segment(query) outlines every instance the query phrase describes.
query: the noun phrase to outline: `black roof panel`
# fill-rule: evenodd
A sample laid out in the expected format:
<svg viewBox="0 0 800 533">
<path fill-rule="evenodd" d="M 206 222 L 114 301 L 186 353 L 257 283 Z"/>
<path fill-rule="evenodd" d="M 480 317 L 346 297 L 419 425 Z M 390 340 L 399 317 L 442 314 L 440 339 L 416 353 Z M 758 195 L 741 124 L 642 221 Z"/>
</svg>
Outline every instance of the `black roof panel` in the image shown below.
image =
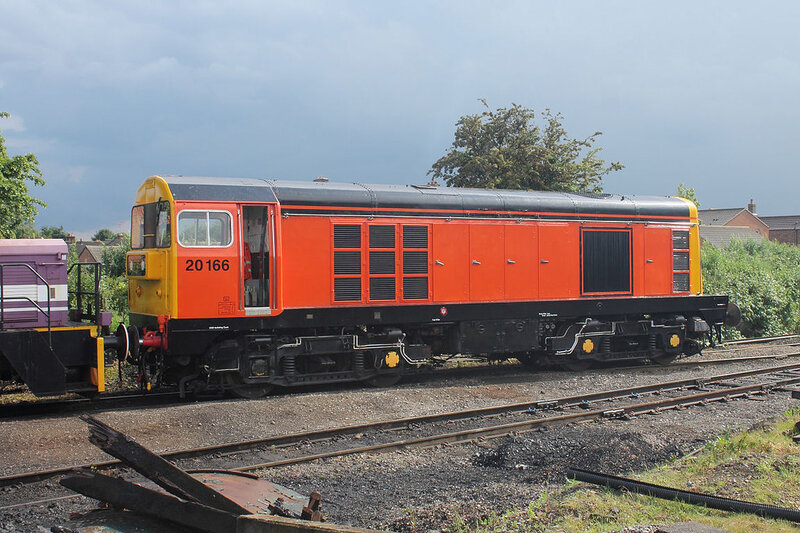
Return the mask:
<svg viewBox="0 0 800 533">
<path fill-rule="evenodd" d="M 519 191 L 492 189 L 475 189 L 402 185 L 368 184 L 336 182 L 308 182 L 264 179 L 163 176 L 176 200 L 259 202 L 280 202 L 282 206 L 337 206 L 359 208 L 361 212 L 376 209 L 425 209 L 441 211 L 464 211 L 477 214 L 484 212 L 550 213 L 631 216 L 659 216 L 689 218 L 689 205 L 678 198 L 671 197 L 529 191 Z"/>
</svg>

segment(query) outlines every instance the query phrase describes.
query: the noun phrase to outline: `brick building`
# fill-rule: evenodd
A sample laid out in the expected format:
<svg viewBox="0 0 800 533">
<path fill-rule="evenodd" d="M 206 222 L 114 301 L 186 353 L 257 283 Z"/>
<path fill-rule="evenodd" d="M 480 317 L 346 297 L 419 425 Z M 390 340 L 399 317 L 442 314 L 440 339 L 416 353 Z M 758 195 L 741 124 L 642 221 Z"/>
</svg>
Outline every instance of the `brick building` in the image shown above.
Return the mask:
<svg viewBox="0 0 800 533">
<path fill-rule="evenodd" d="M 785 216 L 766 216 L 759 218 L 769 226 L 769 238 L 774 241 L 796 245 L 800 245 L 800 215 L 789 215 Z"/>
<path fill-rule="evenodd" d="M 756 206 L 752 199 L 746 208 L 708 209 L 699 210 L 698 214 L 701 224 L 701 237 L 702 235 L 703 226 L 745 227 L 750 229 L 765 238 L 770 238 L 770 227 L 756 213 Z"/>
</svg>

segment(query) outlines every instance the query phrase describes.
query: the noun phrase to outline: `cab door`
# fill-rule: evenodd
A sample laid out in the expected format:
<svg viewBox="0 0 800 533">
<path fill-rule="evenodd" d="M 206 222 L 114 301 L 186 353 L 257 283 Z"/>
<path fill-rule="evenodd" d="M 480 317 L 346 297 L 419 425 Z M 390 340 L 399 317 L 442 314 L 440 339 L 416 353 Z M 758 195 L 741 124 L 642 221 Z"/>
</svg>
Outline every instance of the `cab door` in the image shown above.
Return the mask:
<svg viewBox="0 0 800 533">
<path fill-rule="evenodd" d="M 242 205 L 241 210 L 241 231 L 240 246 L 242 290 L 242 305 L 246 316 L 271 314 L 274 307 L 275 236 L 274 227 L 274 208 L 269 205 Z"/>
</svg>

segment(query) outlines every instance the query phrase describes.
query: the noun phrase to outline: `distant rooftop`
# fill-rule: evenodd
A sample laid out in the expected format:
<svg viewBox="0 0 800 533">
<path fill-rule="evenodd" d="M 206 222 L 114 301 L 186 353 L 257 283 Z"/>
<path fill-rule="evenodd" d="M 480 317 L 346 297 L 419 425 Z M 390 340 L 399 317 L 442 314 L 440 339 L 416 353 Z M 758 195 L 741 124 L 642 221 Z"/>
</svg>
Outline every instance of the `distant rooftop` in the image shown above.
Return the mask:
<svg viewBox="0 0 800 533">
<path fill-rule="evenodd" d="M 732 239 L 743 240 L 754 240 L 759 241 L 763 240 L 763 236 L 758 232 L 748 227 L 707 225 L 699 225 L 701 240 L 710 244 L 716 247 L 725 247 L 730 243 Z"/>
<path fill-rule="evenodd" d="M 701 222 L 701 224 L 709 226 L 723 226 L 731 220 L 737 215 L 747 209 L 741 208 L 725 208 L 721 209 L 704 209 L 698 211 L 698 216 Z"/>
<path fill-rule="evenodd" d="M 764 216 L 758 217 L 772 230 L 779 230 L 790 229 L 792 230 L 800 228 L 800 215 L 786 215 L 784 216 Z"/>
</svg>

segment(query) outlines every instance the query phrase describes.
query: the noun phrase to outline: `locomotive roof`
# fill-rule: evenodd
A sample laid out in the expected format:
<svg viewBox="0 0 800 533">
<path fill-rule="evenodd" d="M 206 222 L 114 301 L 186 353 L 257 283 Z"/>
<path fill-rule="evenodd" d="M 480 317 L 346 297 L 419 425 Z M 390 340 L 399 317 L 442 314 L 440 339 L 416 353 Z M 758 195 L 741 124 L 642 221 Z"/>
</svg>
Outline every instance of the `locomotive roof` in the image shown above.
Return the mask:
<svg viewBox="0 0 800 533">
<path fill-rule="evenodd" d="M 280 202 L 281 206 L 335 206 L 356 208 L 360 211 L 381 208 L 479 212 L 485 211 L 500 212 L 590 214 L 673 217 L 687 218 L 691 215 L 689 204 L 679 198 L 660 196 L 633 196 L 629 195 L 459 188 L 412 185 L 398 185 L 331 182 L 307 182 L 269 179 L 161 176 L 169 186 L 175 200 Z"/>
</svg>

